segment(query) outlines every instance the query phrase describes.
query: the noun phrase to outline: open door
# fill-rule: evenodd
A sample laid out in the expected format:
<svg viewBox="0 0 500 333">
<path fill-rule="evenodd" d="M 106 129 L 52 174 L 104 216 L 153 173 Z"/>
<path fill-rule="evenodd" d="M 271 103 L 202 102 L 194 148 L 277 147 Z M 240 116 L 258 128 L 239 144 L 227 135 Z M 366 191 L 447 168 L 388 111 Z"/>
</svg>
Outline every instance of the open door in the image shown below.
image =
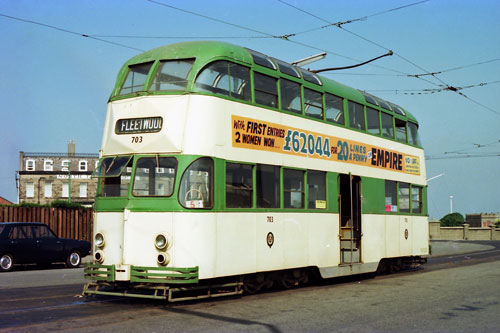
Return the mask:
<svg viewBox="0 0 500 333">
<path fill-rule="evenodd" d="M 342 174 L 339 177 L 339 193 L 340 239 L 340 248 L 341 264 L 345 264 L 360 263 L 361 261 L 361 178 L 357 176 Z"/>
</svg>

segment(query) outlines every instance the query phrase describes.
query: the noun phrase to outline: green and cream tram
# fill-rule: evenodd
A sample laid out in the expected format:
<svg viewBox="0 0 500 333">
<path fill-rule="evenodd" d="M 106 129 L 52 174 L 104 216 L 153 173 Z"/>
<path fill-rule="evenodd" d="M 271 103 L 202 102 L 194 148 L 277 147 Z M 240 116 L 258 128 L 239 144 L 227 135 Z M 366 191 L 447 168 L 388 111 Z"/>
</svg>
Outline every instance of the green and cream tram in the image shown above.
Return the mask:
<svg viewBox="0 0 500 333">
<path fill-rule="evenodd" d="M 404 265 L 423 263 L 428 252 L 428 226 L 424 153 L 418 138 L 418 122 L 409 112 L 397 105 L 249 49 L 221 42 L 187 42 L 157 48 L 132 58 L 121 69 L 108 104 L 99 166 L 94 175 L 99 178 L 93 233 L 94 261 L 85 268 L 86 277 L 92 280 L 83 291 L 87 294 L 109 294 L 166 298 L 204 297 L 253 291 L 277 283 L 287 287 L 304 282 L 312 272 L 326 278 L 400 268 Z"/>
</svg>

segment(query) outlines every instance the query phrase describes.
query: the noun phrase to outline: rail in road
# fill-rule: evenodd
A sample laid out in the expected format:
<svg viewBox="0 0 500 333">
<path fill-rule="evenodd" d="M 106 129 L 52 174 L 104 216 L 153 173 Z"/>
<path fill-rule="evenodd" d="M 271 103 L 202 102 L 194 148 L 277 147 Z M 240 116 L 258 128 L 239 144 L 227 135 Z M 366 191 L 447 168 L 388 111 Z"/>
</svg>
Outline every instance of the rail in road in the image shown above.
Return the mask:
<svg viewBox="0 0 500 333">
<path fill-rule="evenodd" d="M 412 272 L 405 272 L 369 279 L 365 276 L 334 279 L 321 284 L 313 285 L 293 290 L 277 291 L 239 298 L 175 304 L 167 304 L 161 301 L 141 300 L 111 297 L 80 297 L 84 281 L 82 269 L 72 269 L 26 270 L 0 274 L 0 327 L 1 331 L 17 331 L 73 330 L 80 331 L 109 330 L 123 327 L 127 330 L 139 329 L 141 325 L 147 325 L 147 330 L 170 329 L 175 330 L 203 328 L 206 323 L 222 323 L 228 330 L 243 329 L 260 331 L 301 330 L 301 326 L 290 326 L 282 321 L 281 316 L 294 315 L 287 321 L 291 324 L 301 317 L 303 312 L 309 313 L 310 307 L 319 309 L 332 307 L 332 311 L 340 311 L 365 297 L 369 290 L 373 293 L 382 292 L 371 302 L 384 308 L 384 289 L 395 293 L 400 287 L 407 295 L 401 298 L 406 299 L 414 292 L 415 286 L 419 285 L 434 274 L 459 276 L 463 278 L 469 274 L 458 270 L 472 270 L 467 266 L 474 265 L 488 269 L 490 265 L 480 265 L 486 263 L 500 265 L 500 242 L 468 242 L 463 244 L 477 244 L 490 247 L 476 252 L 444 255 L 430 258 L 425 268 Z M 456 307 L 454 311 L 444 311 L 440 318 L 456 319 L 453 314 L 461 314 L 462 309 L 493 309 L 498 313 L 500 305 L 494 301 L 477 301 Z M 318 314 L 310 313 L 308 318 L 316 320 L 317 325 L 310 322 L 302 328 L 328 329 L 320 325 L 330 323 L 330 319 L 324 319 Z M 358 304 L 359 309 L 353 308 L 354 313 L 346 316 L 357 314 L 358 324 L 349 327 L 358 329 L 362 306 Z M 464 288 L 463 283 L 470 283 L 462 279 L 456 288 Z M 206 330 L 218 330 L 219 326 L 207 326 Z M 439 278 L 434 278 L 430 288 L 437 288 L 435 285 Z M 127 322 L 132 326 L 122 326 Z M 413 289 L 404 289 L 405 285 Z"/>
</svg>

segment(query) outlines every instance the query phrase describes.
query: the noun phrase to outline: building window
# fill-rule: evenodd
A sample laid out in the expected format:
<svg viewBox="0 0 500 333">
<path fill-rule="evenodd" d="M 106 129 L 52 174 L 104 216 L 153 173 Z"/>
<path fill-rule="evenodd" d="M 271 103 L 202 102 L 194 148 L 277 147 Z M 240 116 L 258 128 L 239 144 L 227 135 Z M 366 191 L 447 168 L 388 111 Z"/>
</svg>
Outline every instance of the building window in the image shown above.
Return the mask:
<svg viewBox="0 0 500 333">
<path fill-rule="evenodd" d="M 62 197 L 64 198 L 68 198 L 69 194 L 69 188 L 68 183 L 63 183 L 62 186 Z"/>
<path fill-rule="evenodd" d="M 31 160 L 26 160 L 26 171 L 35 171 L 35 160 L 29 159 Z"/>
<path fill-rule="evenodd" d="M 61 163 L 61 171 L 68 172 L 70 168 L 70 160 L 63 160 Z"/>
<path fill-rule="evenodd" d="M 82 198 L 86 198 L 87 196 L 87 183 L 80 183 L 80 197 Z"/>
<path fill-rule="evenodd" d="M 52 183 L 48 182 L 49 183 L 45 183 L 44 188 L 44 194 L 45 198 L 51 198 L 52 196 Z"/>
<path fill-rule="evenodd" d="M 51 160 L 44 160 L 44 171 L 53 171 L 53 161 Z"/>
<path fill-rule="evenodd" d="M 87 171 L 88 164 L 87 160 L 80 160 L 79 163 L 79 171 Z"/>
<path fill-rule="evenodd" d="M 26 197 L 29 198 L 33 198 L 34 196 L 34 184 L 33 182 L 30 182 L 26 183 Z"/>
</svg>

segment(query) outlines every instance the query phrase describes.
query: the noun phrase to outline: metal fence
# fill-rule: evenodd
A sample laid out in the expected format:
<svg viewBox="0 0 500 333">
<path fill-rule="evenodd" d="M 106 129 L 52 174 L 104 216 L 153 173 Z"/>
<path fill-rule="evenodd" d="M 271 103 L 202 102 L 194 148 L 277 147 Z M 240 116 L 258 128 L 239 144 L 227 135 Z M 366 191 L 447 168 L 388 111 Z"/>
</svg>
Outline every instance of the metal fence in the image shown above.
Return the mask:
<svg viewBox="0 0 500 333">
<path fill-rule="evenodd" d="M 27 207 L 5 206 L 0 206 L 0 222 L 41 222 L 48 225 L 59 237 L 91 241 L 92 237 L 93 213 L 92 209 L 53 208 L 45 207 Z"/>
</svg>

